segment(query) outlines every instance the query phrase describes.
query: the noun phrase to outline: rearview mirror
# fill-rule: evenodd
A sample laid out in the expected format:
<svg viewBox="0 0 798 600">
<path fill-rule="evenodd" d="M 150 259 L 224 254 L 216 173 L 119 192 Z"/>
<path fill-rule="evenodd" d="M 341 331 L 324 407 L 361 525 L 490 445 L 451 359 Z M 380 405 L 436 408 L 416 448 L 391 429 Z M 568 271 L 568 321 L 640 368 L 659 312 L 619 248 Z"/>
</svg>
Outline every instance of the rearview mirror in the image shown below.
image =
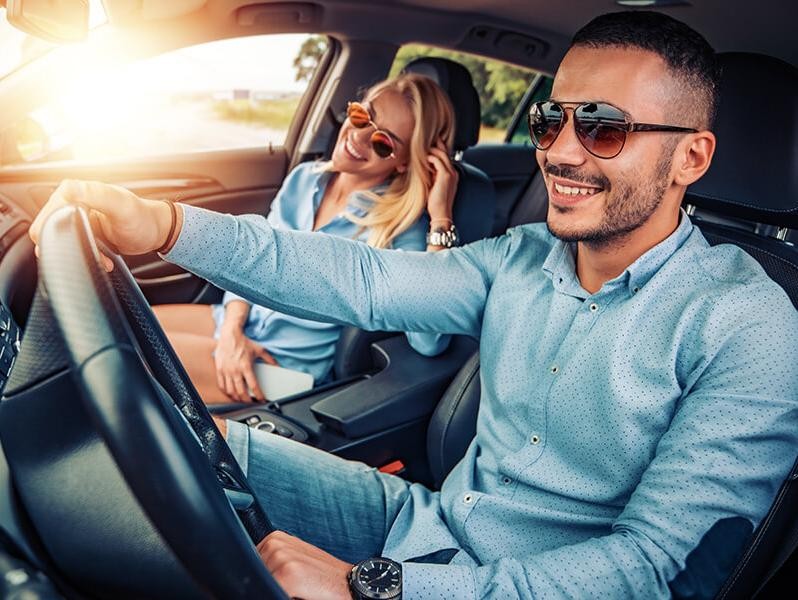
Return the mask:
<svg viewBox="0 0 798 600">
<path fill-rule="evenodd" d="M 15 27 L 29 34 L 49 41 L 58 43 L 83 41 L 86 37 L 89 29 L 89 0 L 6 0 L 6 12 L 9 23 Z"/>
</svg>

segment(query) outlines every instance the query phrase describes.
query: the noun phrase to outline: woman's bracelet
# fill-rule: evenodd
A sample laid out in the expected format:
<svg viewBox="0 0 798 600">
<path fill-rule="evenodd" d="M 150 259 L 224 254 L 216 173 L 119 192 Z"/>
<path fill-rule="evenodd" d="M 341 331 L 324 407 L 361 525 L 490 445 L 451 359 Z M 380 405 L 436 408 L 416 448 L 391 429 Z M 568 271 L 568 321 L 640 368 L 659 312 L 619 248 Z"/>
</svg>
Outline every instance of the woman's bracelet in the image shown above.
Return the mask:
<svg viewBox="0 0 798 600">
<path fill-rule="evenodd" d="M 164 243 L 157 251 L 158 253 L 163 254 L 169 251 L 172 245 L 171 243 L 177 224 L 177 210 L 174 203 L 166 200 L 160 200 L 169 206 L 171 213 L 171 222 L 168 234 Z"/>
</svg>

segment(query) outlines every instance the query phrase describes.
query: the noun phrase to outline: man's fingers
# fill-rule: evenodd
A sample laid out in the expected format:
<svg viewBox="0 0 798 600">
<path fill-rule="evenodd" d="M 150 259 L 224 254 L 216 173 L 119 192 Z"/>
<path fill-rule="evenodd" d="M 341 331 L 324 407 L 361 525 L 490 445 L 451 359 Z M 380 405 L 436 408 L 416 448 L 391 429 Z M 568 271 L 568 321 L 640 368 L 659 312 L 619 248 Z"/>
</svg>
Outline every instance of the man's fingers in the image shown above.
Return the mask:
<svg viewBox="0 0 798 600">
<path fill-rule="evenodd" d="M 112 260 L 104 254 L 100 253 L 100 258 L 102 262 L 103 266 L 108 273 L 112 272 L 114 268 L 114 264 Z"/>
<path fill-rule="evenodd" d="M 68 199 L 73 196 L 71 189 L 73 182 L 70 180 L 64 180 L 58 186 L 51 196 L 49 201 L 44 205 L 35 218 L 29 229 L 29 234 L 34 244 L 38 244 L 43 226 L 50 214 L 56 210 L 69 203 Z"/>
</svg>

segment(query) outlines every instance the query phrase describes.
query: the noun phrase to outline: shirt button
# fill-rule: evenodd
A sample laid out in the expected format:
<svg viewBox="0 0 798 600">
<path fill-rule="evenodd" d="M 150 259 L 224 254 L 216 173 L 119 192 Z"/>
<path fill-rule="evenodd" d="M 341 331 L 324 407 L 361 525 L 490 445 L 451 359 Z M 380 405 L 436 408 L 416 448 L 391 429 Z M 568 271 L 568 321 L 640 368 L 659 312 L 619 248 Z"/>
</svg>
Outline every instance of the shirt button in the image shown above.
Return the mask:
<svg viewBox="0 0 798 600">
<path fill-rule="evenodd" d="M 639 292 L 640 288 L 636 286 L 636 287 L 633 288 L 633 293 L 635 293 L 635 294 Z"/>
<path fill-rule="evenodd" d="M 530 439 L 531 444 L 536 445 L 538 445 L 539 444 L 541 440 L 539 436 L 537 434 L 533 434 Z"/>
<path fill-rule="evenodd" d="M 596 312 L 599 308 L 598 304 L 594 303 L 591 303 L 589 307 L 590 311 L 592 312 Z"/>
<path fill-rule="evenodd" d="M 512 484 L 512 479 L 510 477 L 504 476 L 501 481 L 503 485 L 509 485 L 511 482 Z"/>
<path fill-rule="evenodd" d="M 557 374 L 559 371 L 559 367 L 556 365 L 554 365 L 550 367 L 550 372 L 553 374 Z"/>
<path fill-rule="evenodd" d="M 463 503 L 467 505 L 471 504 L 473 502 L 473 498 L 472 494 L 468 493 L 466 493 L 463 498 Z"/>
</svg>

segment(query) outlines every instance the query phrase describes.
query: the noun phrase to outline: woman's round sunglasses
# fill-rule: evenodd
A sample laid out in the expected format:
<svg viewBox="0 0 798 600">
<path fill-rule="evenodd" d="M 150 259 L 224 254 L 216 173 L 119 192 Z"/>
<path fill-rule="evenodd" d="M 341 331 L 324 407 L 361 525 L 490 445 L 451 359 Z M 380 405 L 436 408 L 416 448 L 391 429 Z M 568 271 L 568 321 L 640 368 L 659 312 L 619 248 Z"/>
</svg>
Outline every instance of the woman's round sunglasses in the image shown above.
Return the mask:
<svg viewBox="0 0 798 600">
<path fill-rule="evenodd" d="M 349 102 L 347 106 L 347 117 L 352 125 L 356 128 L 360 129 L 370 126 L 374 127 L 374 131 L 371 135 L 369 141 L 376 155 L 382 159 L 386 159 L 395 157 L 395 145 L 393 140 L 388 133 L 378 128 L 373 121 L 367 108 L 359 102 Z"/>
<path fill-rule="evenodd" d="M 696 129 L 673 126 L 630 122 L 622 110 L 608 103 L 574 102 L 557 102 L 549 100 L 535 103 L 531 106 L 528 117 L 530 135 L 533 145 L 538 149 L 544 151 L 551 147 L 568 120 L 565 105 L 573 105 L 573 116 L 576 135 L 585 150 L 598 158 L 609 159 L 616 157 L 623 149 L 628 133 L 642 131 L 697 133 Z"/>
</svg>

